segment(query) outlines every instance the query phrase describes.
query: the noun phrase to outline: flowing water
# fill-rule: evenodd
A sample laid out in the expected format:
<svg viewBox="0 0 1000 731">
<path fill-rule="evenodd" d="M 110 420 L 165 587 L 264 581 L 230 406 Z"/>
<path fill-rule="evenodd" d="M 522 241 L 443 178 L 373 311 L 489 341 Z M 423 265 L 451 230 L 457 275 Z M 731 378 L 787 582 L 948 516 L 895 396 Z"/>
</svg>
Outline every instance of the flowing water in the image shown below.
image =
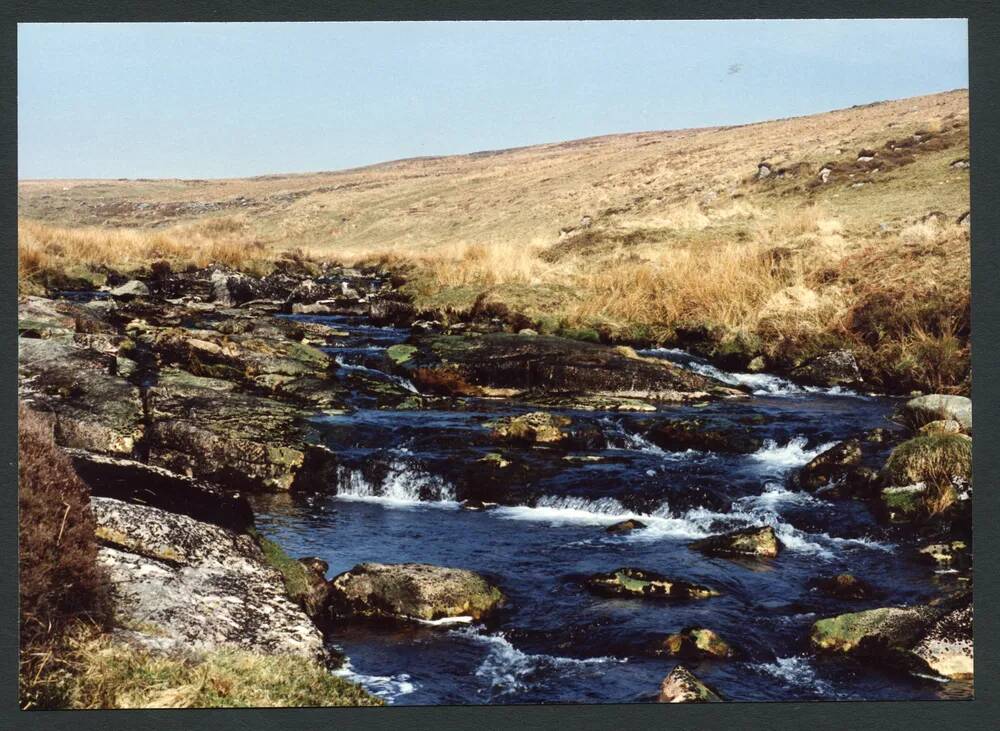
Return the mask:
<svg viewBox="0 0 1000 731">
<path fill-rule="evenodd" d="M 656 414 L 560 410 L 577 424 L 588 425 L 601 438 L 586 450 L 497 446 L 483 424 L 499 416 L 535 410 L 508 402 L 470 399 L 457 408 L 409 410 L 377 408 L 377 398 L 358 388 L 350 415 L 316 416 L 315 425 L 343 464 L 328 494 L 256 497 L 257 526 L 295 555 L 318 555 L 330 564 L 330 578 L 363 562 L 419 562 L 472 569 L 497 582 L 512 602 L 488 625 L 448 621 L 395 629 L 351 624 L 334 631 L 330 642 L 351 659 L 340 671 L 394 704 L 433 704 L 649 701 L 675 662 L 650 652 L 657 639 L 688 626 L 710 627 L 739 650 L 735 660 L 684 662 L 699 676 L 731 700 L 927 699 L 941 697 L 938 683 L 867 667 L 845 659 L 816 658 L 807 646 L 810 626 L 818 617 L 875 606 L 920 602 L 935 594 L 934 578 L 892 532 L 878 525 L 862 502 L 829 502 L 788 487 L 785 478 L 829 445 L 873 427 L 891 428 L 892 401 L 847 391 L 803 388 L 771 375 L 725 373 L 679 350 L 651 350 L 651 354 L 753 390 L 753 399 L 661 408 Z M 641 436 L 652 419 L 718 415 L 750 425 L 765 442 L 756 453 L 742 455 L 664 451 Z M 385 348 L 408 337 L 406 329 L 372 327 L 359 317 L 309 317 L 348 333 L 331 351 L 346 382 L 381 383 L 402 393 L 416 394 L 413 384 L 385 372 Z M 580 576 L 631 565 L 714 587 L 724 594 L 707 600 L 671 604 L 598 598 L 580 588 Z M 776 560 L 754 564 L 707 557 L 686 547 L 691 540 L 727 529 L 772 524 L 786 548 Z M 875 585 L 883 594 L 874 601 L 845 603 L 809 590 L 809 579 L 847 571 Z M 481 459 L 499 451 L 509 463 L 500 480 L 484 479 Z M 608 534 L 604 528 L 631 516 L 647 526 L 626 535 Z M 460 506 L 468 498 L 498 503 L 493 509 L 473 511 Z"/>
</svg>

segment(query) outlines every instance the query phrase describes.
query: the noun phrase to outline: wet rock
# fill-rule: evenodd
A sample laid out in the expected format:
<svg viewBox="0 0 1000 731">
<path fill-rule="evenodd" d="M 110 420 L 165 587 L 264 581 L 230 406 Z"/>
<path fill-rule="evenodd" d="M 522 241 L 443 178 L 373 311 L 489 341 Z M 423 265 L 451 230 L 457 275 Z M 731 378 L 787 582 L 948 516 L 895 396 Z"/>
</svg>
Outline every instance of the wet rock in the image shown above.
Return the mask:
<svg viewBox="0 0 1000 731">
<path fill-rule="evenodd" d="M 874 597 L 877 593 L 871 585 L 850 574 L 840 574 L 835 576 L 823 577 L 812 580 L 810 586 L 831 597 L 843 600 L 864 600 Z"/>
<path fill-rule="evenodd" d="M 532 412 L 527 414 L 511 417 L 505 417 L 491 424 L 491 431 L 493 438 L 507 441 L 532 444 L 550 444 L 559 442 L 567 438 L 568 434 L 564 429 L 572 423 L 569 418 L 542 412 Z"/>
<path fill-rule="evenodd" d="M 502 395 L 510 397 L 530 393 L 590 395 L 670 401 L 700 400 L 712 396 L 744 395 L 744 392 L 659 359 L 628 355 L 617 349 L 598 344 L 550 336 L 523 337 L 505 333 L 494 333 L 473 337 L 450 335 L 421 335 L 412 342 L 420 348 L 420 357 L 407 364 L 416 382 L 445 395 Z"/>
<path fill-rule="evenodd" d="M 733 657 L 735 651 L 717 634 L 708 628 L 688 627 L 675 634 L 670 635 L 664 639 L 659 649 L 660 654 L 690 659 L 694 659 L 706 657 L 715 658 L 728 658 Z"/>
<path fill-rule="evenodd" d="M 658 701 L 662 703 L 694 703 L 721 702 L 722 698 L 717 693 L 702 682 L 683 666 L 678 665 L 666 676 L 661 685 Z"/>
<path fill-rule="evenodd" d="M 499 589 L 474 572 L 462 569 L 441 567 L 424 564 L 391 564 L 363 563 L 334 578 L 330 583 L 330 604 L 332 612 L 338 617 L 398 620 L 434 620 L 458 617 L 484 618 L 504 602 L 505 598 Z"/>
<path fill-rule="evenodd" d="M 962 396 L 931 394 L 910 399 L 900 410 L 900 414 L 903 420 L 911 429 L 915 430 L 928 423 L 941 420 L 953 420 L 959 423 L 964 433 L 972 434 L 972 404 L 971 399 Z"/>
<path fill-rule="evenodd" d="M 830 448 L 821 453 L 800 469 L 796 476 L 796 481 L 799 487 L 806 490 L 815 490 L 829 484 L 845 475 L 850 470 L 860 464 L 862 457 L 861 443 L 856 439 L 849 439 Z"/>
<path fill-rule="evenodd" d="M 694 549 L 710 555 L 729 557 L 771 558 L 776 557 L 783 546 L 771 526 L 765 526 L 742 529 L 719 535 L 712 536 L 692 542 L 688 545 Z"/>
<path fill-rule="evenodd" d="M 671 451 L 680 451 L 689 450 L 747 454 L 759 450 L 764 442 L 753 434 L 750 428 L 719 424 L 701 419 L 687 419 L 662 422 L 653 425 L 646 434 L 647 439 L 662 448 Z"/>
<path fill-rule="evenodd" d="M 264 653 L 287 653 L 320 658 L 324 654 L 321 634 L 306 614 L 287 597 L 282 575 L 266 563 L 254 538 L 153 507 L 130 504 L 109 498 L 95 497 L 91 499 L 100 544 L 99 562 L 110 571 L 119 618 L 151 630 L 144 636 L 161 647 L 165 645 L 183 650 L 210 651 L 229 646 Z"/>
<path fill-rule="evenodd" d="M 795 368 L 790 372 L 790 376 L 795 380 L 806 384 L 825 387 L 842 386 L 857 386 L 863 382 L 857 361 L 853 352 L 848 350 L 838 350 L 818 356 Z"/>
<path fill-rule="evenodd" d="M 706 598 L 719 595 L 719 592 L 711 588 L 673 579 L 653 572 L 635 568 L 623 567 L 608 573 L 592 575 L 585 580 L 584 585 L 590 591 L 601 596 L 612 598 L 686 599 Z"/>
<path fill-rule="evenodd" d="M 245 274 L 231 271 L 217 270 L 210 275 L 213 302 L 225 307 L 232 307 L 259 298 L 261 294 L 261 286 L 258 280 Z"/>
<path fill-rule="evenodd" d="M 616 523 L 606 528 L 606 532 L 614 534 L 622 534 L 629 533 L 635 530 L 646 528 L 646 524 L 636 519 L 628 519 Z"/>
<path fill-rule="evenodd" d="M 50 412 L 54 415 L 56 440 L 62 446 L 79 448 L 102 453 L 130 457 L 144 434 L 142 401 L 137 387 L 111 372 L 112 357 L 54 339 L 18 338 L 18 389 L 20 398 L 37 410 Z"/>
<path fill-rule="evenodd" d="M 88 486 L 93 496 L 114 498 L 119 500 L 151 506 L 225 528 L 237 533 L 244 533 L 254 525 L 253 511 L 245 498 L 236 493 L 226 492 L 190 477 L 136 461 L 100 455 L 77 449 L 66 449 L 77 473 Z"/>
<path fill-rule="evenodd" d="M 146 284 L 138 280 L 131 280 L 123 284 L 110 290 L 109 294 L 113 297 L 118 298 L 125 298 L 144 297 L 149 296 L 150 291 Z"/>
</svg>

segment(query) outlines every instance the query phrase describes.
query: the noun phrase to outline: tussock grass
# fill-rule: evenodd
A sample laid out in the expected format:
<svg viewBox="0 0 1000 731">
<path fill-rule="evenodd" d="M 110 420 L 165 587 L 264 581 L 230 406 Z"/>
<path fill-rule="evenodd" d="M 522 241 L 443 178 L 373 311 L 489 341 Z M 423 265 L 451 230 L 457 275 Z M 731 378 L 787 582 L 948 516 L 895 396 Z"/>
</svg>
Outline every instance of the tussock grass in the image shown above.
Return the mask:
<svg viewBox="0 0 1000 731">
<path fill-rule="evenodd" d="M 257 272 L 267 267 L 268 256 L 265 245 L 255 238 L 251 228 L 245 220 L 234 218 L 218 218 L 162 229 L 103 228 L 93 227 L 71 228 L 50 225 L 39 221 L 20 220 L 18 226 L 18 272 L 21 289 L 30 289 L 32 285 L 51 286 L 65 279 L 93 277 L 95 272 L 106 267 L 125 273 L 144 270 L 154 261 L 167 261 L 175 268 L 200 267 L 215 263 Z"/>
<path fill-rule="evenodd" d="M 890 485 L 899 486 L 922 484 L 927 487 L 922 499 L 924 510 L 928 516 L 940 515 L 957 501 L 956 486 L 972 482 L 972 441 L 967 436 L 956 434 L 932 434 L 915 437 L 897 446 L 890 455 L 883 469 L 883 476 Z"/>
<path fill-rule="evenodd" d="M 199 708 L 351 706 L 378 706 L 384 703 L 359 686 L 334 675 L 318 661 L 291 655 L 263 655 L 237 650 L 225 650 L 198 655 L 178 656 L 155 653 L 119 642 L 105 636 L 80 642 L 74 651 L 79 663 L 70 692 L 71 707 L 81 709 L 118 708 Z"/>
</svg>

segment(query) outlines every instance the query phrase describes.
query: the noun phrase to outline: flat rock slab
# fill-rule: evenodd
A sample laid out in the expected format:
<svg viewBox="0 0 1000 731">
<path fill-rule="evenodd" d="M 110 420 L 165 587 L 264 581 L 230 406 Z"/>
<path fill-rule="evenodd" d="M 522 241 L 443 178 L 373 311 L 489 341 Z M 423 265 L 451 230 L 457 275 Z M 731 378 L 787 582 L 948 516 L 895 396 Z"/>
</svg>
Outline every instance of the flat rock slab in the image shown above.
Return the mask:
<svg viewBox="0 0 1000 731">
<path fill-rule="evenodd" d="M 475 336 L 429 335 L 413 339 L 413 344 L 420 349 L 420 354 L 407 360 L 404 366 L 410 376 L 423 389 L 454 395 L 519 395 L 524 393 L 567 394 L 582 394 L 667 401 L 680 401 L 710 397 L 744 395 L 740 391 L 714 379 L 691 372 L 663 360 L 639 356 L 632 350 L 550 336 L 524 337 L 503 333 Z"/>
<path fill-rule="evenodd" d="M 119 616 L 149 640 L 149 645 L 208 652 L 227 645 L 264 653 L 287 653 L 319 658 L 323 655 L 322 635 L 306 614 L 287 597 L 281 573 L 267 564 L 252 537 L 149 506 L 135 505 L 108 498 L 93 497 L 91 503 L 97 525 L 97 536 L 102 545 L 98 560 L 110 571 Z"/>
</svg>

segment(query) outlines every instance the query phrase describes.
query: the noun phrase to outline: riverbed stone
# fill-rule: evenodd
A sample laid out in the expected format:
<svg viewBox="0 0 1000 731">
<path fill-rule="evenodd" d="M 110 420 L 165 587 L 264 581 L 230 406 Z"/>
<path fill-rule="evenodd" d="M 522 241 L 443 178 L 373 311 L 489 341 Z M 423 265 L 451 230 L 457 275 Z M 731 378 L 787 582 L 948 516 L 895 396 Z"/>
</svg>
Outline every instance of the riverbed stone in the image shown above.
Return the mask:
<svg viewBox="0 0 1000 731">
<path fill-rule="evenodd" d="M 586 578 L 584 585 L 588 590 L 598 595 L 611 598 L 686 599 L 697 599 L 718 596 L 719 592 L 711 588 L 675 579 L 650 571 L 629 567 L 623 567 L 607 573 L 595 574 Z"/>
<path fill-rule="evenodd" d="M 608 526 L 605 530 L 609 533 L 616 534 L 624 534 L 629 533 L 635 530 L 646 528 L 646 524 L 636 519 L 627 519 Z"/>
<path fill-rule="evenodd" d="M 764 526 L 741 529 L 724 534 L 716 535 L 697 540 L 689 544 L 691 548 L 710 555 L 727 557 L 772 558 L 777 556 L 782 547 L 782 543 L 771 526 Z"/>
<path fill-rule="evenodd" d="M 877 594 L 875 587 L 851 574 L 844 573 L 831 576 L 818 577 L 810 581 L 810 586 L 827 595 L 840 600 L 856 601 L 870 599 Z"/>
<path fill-rule="evenodd" d="M 359 618 L 403 621 L 412 620 L 428 621 L 459 617 L 470 617 L 475 620 L 483 619 L 504 603 L 505 598 L 501 590 L 473 571 L 418 563 L 396 564 L 362 563 L 330 581 L 330 606 L 334 616 L 345 618 Z"/>
<path fill-rule="evenodd" d="M 828 485 L 837 480 L 844 477 L 850 470 L 860 464 L 862 459 L 862 450 L 860 441 L 856 439 L 848 439 L 824 451 L 815 457 L 799 470 L 796 476 L 796 483 L 803 489 L 812 491 Z"/>
<path fill-rule="evenodd" d="M 662 703 L 696 703 L 721 702 L 722 698 L 718 693 L 710 688 L 683 666 L 678 665 L 665 677 L 661 685 L 658 701 Z"/>
<path fill-rule="evenodd" d="M 713 630 L 701 627 L 688 627 L 666 637 L 659 648 L 659 653 L 671 656 L 693 659 L 706 657 L 720 659 L 729 658 L 734 655 L 733 648 L 717 634 Z"/>
</svg>

